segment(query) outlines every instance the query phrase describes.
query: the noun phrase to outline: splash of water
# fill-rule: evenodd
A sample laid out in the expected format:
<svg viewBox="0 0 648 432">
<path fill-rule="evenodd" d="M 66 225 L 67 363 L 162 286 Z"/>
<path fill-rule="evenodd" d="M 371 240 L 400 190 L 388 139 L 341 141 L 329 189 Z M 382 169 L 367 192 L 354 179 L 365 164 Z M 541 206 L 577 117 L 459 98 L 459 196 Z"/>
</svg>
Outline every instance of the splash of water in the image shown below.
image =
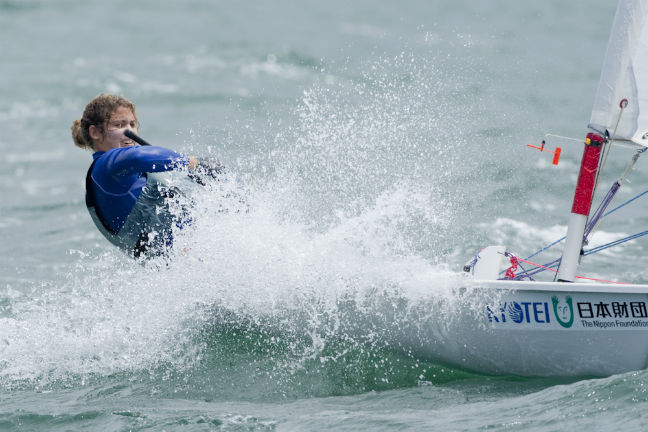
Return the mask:
<svg viewBox="0 0 648 432">
<path fill-rule="evenodd" d="M 285 125 L 256 163 L 272 170 L 256 169 L 237 180 L 236 175 L 189 194 L 195 213 L 195 225 L 178 233 L 173 259 L 140 266 L 112 251 L 96 256 L 82 256 L 63 278 L 38 288 L 32 298 L 15 299 L 2 317 L 0 375 L 6 385 L 26 380 L 43 384 L 69 378 L 154 369 L 168 364 L 175 371 L 200 363 L 215 347 L 205 342 L 204 330 L 260 328 L 266 348 L 292 353 L 271 365 L 293 377 L 314 361 L 327 366 L 345 358 L 349 349 L 362 353 L 366 346 L 373 350 L 396 349 L 412 357 L 412 346 L 445 337 L 443 324 L 457 306 L 456 290 L 464 278 L 450 271 L 442 258 L 452 252 L 461 199 L 452 188 L 459 176 L 469 175 L 470 169 L 457 155 L 466 143 L 458 132 L 456 105 L 457 85 L 446 80 L 439 71 L 406 55 L 372 64 L 364 76 L 324 83 L 307 91 L 295 112 L 294 124 Z M 382 378 L 389 380 L 389 367 Z"/>
</svg>

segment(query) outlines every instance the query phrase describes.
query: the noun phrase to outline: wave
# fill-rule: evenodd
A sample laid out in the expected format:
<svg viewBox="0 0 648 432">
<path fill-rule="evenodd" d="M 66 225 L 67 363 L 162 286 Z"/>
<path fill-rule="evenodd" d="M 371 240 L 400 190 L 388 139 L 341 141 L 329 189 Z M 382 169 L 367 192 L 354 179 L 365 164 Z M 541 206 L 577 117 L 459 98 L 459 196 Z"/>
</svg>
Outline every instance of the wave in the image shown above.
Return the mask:
<svg viewBox="0 0 648 432">
<path fill-rule="evenodd" d="M 461 155 L 473 145 L 466 139 L 471 127 L 459 127 L 467 108 L 455 102 L 463 87 L 429 63 L 420 64 L 406 54 L 381 60 L 358 82 L 350 78 L 314 86 L 301 98 L 292 118 L 272 140 L 259 143 L 255 156 L 232 167 L 232 178 L 188 191 L 187 201 L 195 210 L 195 224 L 177 234 L 173 260 L 159 259 L 142 266 L 108 248 L 80 254 L 74 263 L 44 283 L 34 283 L 31 294 L 6 299 L 0 322 L 0 383 L 6 387 L 42 388 L 121 375 L 174 377 L 169 384 L 207 393 L 242 382 L 256 393 L 290 396 L 344 394 L 463 379 L 472 375 L 442 366 L 444 359 L 461 350 L 461 342 L 448 330 L 458 318 L 457 310 L 478 304 L 456 292 L 465 281 L 448 260 L 461 253 L 474 231 L 466 228 L 473 219 L 470 209 L 487 200 L 498 170 L 489 171 L 488 157 L 466 161 Z M 474 196 L 475 182 L 487 193 Z"/>
</svg>

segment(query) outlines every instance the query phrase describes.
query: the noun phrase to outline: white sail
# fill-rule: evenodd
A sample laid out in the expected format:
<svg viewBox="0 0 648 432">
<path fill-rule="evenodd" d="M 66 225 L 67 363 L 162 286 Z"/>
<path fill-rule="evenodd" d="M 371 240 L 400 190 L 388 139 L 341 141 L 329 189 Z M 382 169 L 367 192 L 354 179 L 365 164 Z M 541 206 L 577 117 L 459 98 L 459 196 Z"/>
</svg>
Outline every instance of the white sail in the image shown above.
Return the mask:
<svg viewBox="0 0 648 432">
<path fill-rule="evenodd" d="M 608 44 L 590 121 L 590 127 L 601 132 L 607 131 L 613 134 L 619 118 L 620 102 L 626 98 L 628 102 L 615 132 L 615 139 L 629 140 L 644 146 L 648 145 L 648 0 L 620 0 L 617 9 Z"/>
</svg>

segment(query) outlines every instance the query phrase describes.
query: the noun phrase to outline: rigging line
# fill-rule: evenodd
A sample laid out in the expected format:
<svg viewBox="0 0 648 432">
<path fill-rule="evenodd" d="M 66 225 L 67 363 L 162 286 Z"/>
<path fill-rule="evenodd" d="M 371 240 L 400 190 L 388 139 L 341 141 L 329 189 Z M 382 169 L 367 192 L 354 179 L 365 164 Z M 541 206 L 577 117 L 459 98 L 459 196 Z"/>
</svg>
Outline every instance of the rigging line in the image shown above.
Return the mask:
<svg viewBox="0 0 648 432">
<path fill-rule="evenodd" d="M 620 101 L 619 106 L 620 110 L 612 135 L 604 143 L 603 151 L 599 160 L 599 166 L 596 173 L 594 185 L 592 192 L 592 197 L 595 196 L 596 191 L 605 166 L 612 147 L 611 143 L 614 139 L 621 119 L 628 102 L 625 98 Z M 612 187 L 600 205 L 593 217 L 588 216 L 587 227 L 582 242 L 581 247 L 588 242 L 587 238 L 599 225 L 601 218 L 601 214 L 609 204 L 620 187 L 622 183 L 622 180 L 616 182 Z M 636 161 L 635 156 L 631 161 L 630 166 L 633 166 Z M 628 168 L 622 173 L 622 179 L 627 174 Z M 606 149 L 605 144 L 608 144 Z"/>
<path fill-rule="evenodd" d="M 523 264 L 519 264 L 519 265 L 523 272 L 520 276 L 521 277 L 529 277 L 527 278 L 531 281 L 535 281 L 534 280 L 529 273 L 530 272 L 521 265 Z M 518 277 L 514 278 L 517 279 L 517 278 Z"/>
<path fill-rule="evenodd" d="M 541 269 L 542 270 L 549 270 L 553 272 L 555 272 L 557 271 L 550 267 L 550 265 L 554 263 L 551 263 L 546 265 L 542 265 L 526 260 L 521 258 L 517 258 L 518 260 L 532 265 Z"/>
<path fill-rule="evenodd" d="M 648 235 L 648 230 L 646 230 L 621 239 L 616 240 L 612 242 L 593 248 L 583 252 L 583 256 L 587 256 L 617 245 L 643 236 Z M 558 264 L 561 259 L 559 258 L 555 260 L 542 266 L 536 266 L 540 267 L 535 270 L 525 270 L 524 274 L 520 274 L 515 278 L 529 277 L 541 272 L 547 269 L 554 267 Z M 517 259 L 521 261 L 526 262 L 526 260 L 519 258 Z M 643 193 L 648 193 L 647 191 Z"/>
<path fill-rule="evenodd" d="M 596 177 L 593 190 L 592 195 L 593 196 L 597 188 L 599 181 L 601 175 L 605 166 L 609 152 L 610 154 L 611 145 L 607 145 L 607 149 L 604 149 L 602 160 L 602 164 L 600 164 Z M 619 104 L 620 111 L 614 128 L 611 137 L 606 142 L 612 142 L 616 136 L 617 129 L 625 109 L 628 103 L 627 99 L 622 99 Z"/>
<path fill-rule="evenodd" d="M 601 219 L 615 212 L 625 206 L 640 198 L 648 193 L 648 189 L 619 205 L 611 210 L 600 216 Z M 637 151 L 637 152 L 633 157 L 633 161 L 628 166 L 620 178 L 620 179 L 624 179 L 627 174 L 630 170 L 636 161 L 640 154 L 648 150 L 648 147 L 645 147 Z M 564 236 L 559 239 L 539 250 L 526 258 L 529 259 L 543 252 L 559 243 L 564 240 L 567 236 Z M 593 227 L 589 232 L 593 231 L 595 227 Z M 600 205 L 597 211 L 599 211 Z"/>
<path fill-rule="evenodd" d="M 600 217 L 601 219 L 605 217 L 623 207 L 629 204 L 633 201 L 648 193 L 648 190 L 646 190 L 622 204 L 604 214 Z M 559 243 L 565 240 L 566 236 L 564 236 L 559 239 L 539 250 L 526 258 L 527 259 L 533 258 L 535 256 L 549 249 Z M 588 235 L 593 230 L 593 226 L 592 229 L 588 229 L 587 231 Z M 599 212 L 600 208 L 596 210 Z"/>
<path fill-rule="evenodd" d="M 623 207 L 629 204 L 633 201 L 648 193 L 648 189 L 643 192 L 637 195 L 624 203 L 623 203 L 615 208 L 604 214 L 602 217 L 605 217 Z"/>
<path fill-rule="evenodd" d="M 563 237 L 555 241 L 549 245 L 545 247 L 531 255 L 526 258 L 527 259 L 529 259 L 541 253 L 559 243 L 565 239 L 566 237 L 567 236 L 563 236 Z M 648 193 L 648 189 L 646 192 Z"/>
<path fill-rule="evenodd" d="M 617 192 L 621 186 L 620 182 L 617 179 L 612 185 L 610 189 L 602 200 L 595 212 L 591 214 L 590 218 L 587 223 L 583 238 L 583 243 L 587 244 L 590 233 L 594 231 L 600 222 L 602 214 L 611 202 Z"/>
<path fill-rule="evenodd" d="M 548 133 L 550 134 L 545 134 L 544 138 L 551 137 L 558 138 L 571 141 L 580 142 L 582 143 L 582 139 L 578 139 L 569 137 Z"/>
<path fill-rule="evenodd" d="M 604 144 L 608 144 L 603 150 L 601 157 L 602 163 L 600 160 L 599 168 L 596 175 L 594 186 L 592 193 L 592 196 L 594 196 L 603 171 L 606 164 L 607 159 L 611 150 L 612 146 L 607 143 Z M 617 123 L 618 126 L 618 120 Z M 616 127 L 615 130 L 616 132 Z M 612 141 L 607 141 L 610 142 Z"/>
<path fill-rule="evenodd" d="M 503 254 L 504 256 L 509 258 L 514 257 L 516 260 L 516 264 L 521 268 L 521 273 L 516 275 L 512 278 L 503 278 L 505 279 L 518 280 L 524 277 L 528 277 L 532 282 L 533 279 L 527 270 L 519 263 L 516 255 L 510 252 L 505 251 Z M 508 273 L 508 269 L 499 272 L 499 276 L 503 273 Z M 514 265 L 512 260 L 511 262 L 512 266 Z M 515 273 L 516 269 L 513 269 L 514 274 Z M 509 268 L 511 269 L 514 267 Z"/>
<path fill-rule="evenodd" d="M 610 190 L 599 206 L 599 208 L 595 214 L 596 218 L 593 218 L 593 223 L 588 224 L 588 228 L 587 235 L 594 231 L 598 226 L 600 222 L 601 217 L 599 213 L 603 211 L 611 201 L 618 190 L 622 185 L 629 172 L 633 169 L 639 157 L 647 148 L 642 148 L 635 153 L 623 172 L 619 178 L 612 186 Z"/>
<path fill-rule="evenodd" d="M 557 266 L 560 260 L 560 258 L 557 259 L 549 263 L 547 263 L 542 266 L 538 266 L 538 268 L 531 270 L 526 271 L 526 275 L 524 275 L 525 276 L 532 276 L 537 274 L 543 271 L 547 268 L 552 268 Z M 522 277 L 524 276 L 523 275 L 519 275 L 515 277 L 518 279 L 518 276 Z"/>
<path fill-rule="evenodd" d="M 584 251 L 583 255 L 589 255 L 600 251 L 623 243 L 643 236 L 648 234 L 648 230 L 646 230 L 611 242 L 600 246 L 595 247 L 586 251 Z"/>
<path fill-rule="evenodd" d="M 629 283 L 623 282 L 606 280 L 594 278 L 585 277 L 581 276 L 575 276 L 576 278 L 600 282 L 619 284 L 630 285 Z M 557 270 L 544 266 L 516 257 L 518 260 L 538 267 L 542 267 L 545 270 L 549 270 L 556 273 L 557 275 Z"/>
</svg>

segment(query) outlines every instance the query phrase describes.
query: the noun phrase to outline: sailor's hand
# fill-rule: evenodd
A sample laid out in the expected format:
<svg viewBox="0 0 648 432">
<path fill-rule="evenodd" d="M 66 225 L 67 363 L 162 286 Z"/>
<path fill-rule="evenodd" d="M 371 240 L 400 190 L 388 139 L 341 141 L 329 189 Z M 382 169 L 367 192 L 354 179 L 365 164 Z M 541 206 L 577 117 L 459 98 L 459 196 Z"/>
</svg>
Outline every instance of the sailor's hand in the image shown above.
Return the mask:
<svg viewBox="0 0 648 432">
<path fill-rule="evenodd" d="M 213 158 L 197 158 L 197 168 L 196 172 L 199 174 L 204 174 L 209 176 L 216 179 L 218 175 L 225 172 L 225 168 L 217 159 Z"/>
<path fill-rule="evenodd" d="M 214 179 L 218 179 L 218 176 L 226 172 L 226 167 L 220 164 L 218 160 L 214 158 L 199 158 L 191 156 L 189 158 L 189 163 L 188 167 L 190 172 L 189 177 L 198 184 L 205 185 L 204 177 L 208 176 Z"/>
<path fill-rule="evenodd" d="M 189 156 L 189 161 L 188 168 L 190 172 L 194 172 L 197 168 L 198 164 L 198 160 L 197 158 L 193 156 Z"/>
</svg>

